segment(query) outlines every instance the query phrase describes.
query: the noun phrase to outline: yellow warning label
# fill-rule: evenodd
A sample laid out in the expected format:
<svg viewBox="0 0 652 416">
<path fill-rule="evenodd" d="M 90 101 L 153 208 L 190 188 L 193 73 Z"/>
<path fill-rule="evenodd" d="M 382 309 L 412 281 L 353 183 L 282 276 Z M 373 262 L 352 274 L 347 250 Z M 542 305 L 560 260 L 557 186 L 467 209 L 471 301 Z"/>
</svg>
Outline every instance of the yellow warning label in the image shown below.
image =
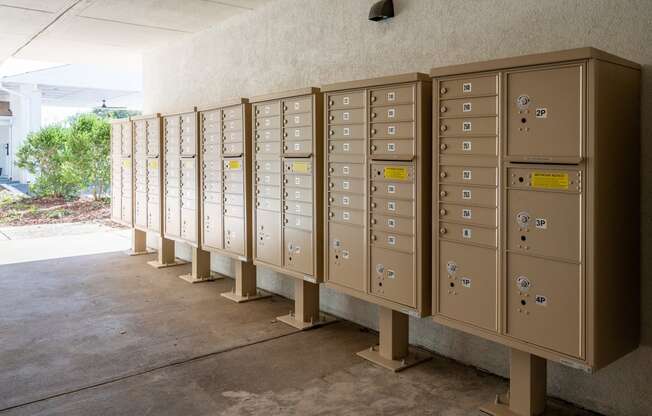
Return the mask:
<svg viewBox="0 0 652 416">
<path fill-rule="evenodd" d="M 240 170 L 241 168 L 241 161 L 239 160 L 232 160 L 228 162 L 228 169 L 231 170 Z"/>
<path fill-rule="evenodd" d="M 149 168 L 152 169 L 157 169 L 158 167 L 158 161 L 156 160 L 150 160 L 148 164 Z"/>
<path fill-rule="evenodd" d="M 124 168 L 129 168 L 131 165 L 131 161 L 130 159 L 127 159 L 123 160 L 122 164 Z"/>
<path fill-rule="evenodd" d="M 408 177 L 408 167 L 384 167 L 384 179 L 402 180 L 406 180 Z"/>
<path fill-rule="evenodd" d="M 309 173 L 310 171 L 311 164 L 308 162 L 303 162 L 295 161 L 293 162 L 292 163 L 292 171 L 296 173 Z"/>
<path fill-rule="evenodd" d="M 531 178 L 531 186 L 535 188 L 551 189 L 562 190 L 568 190 L 569 186 L 569 177 L 568 173 L 548 172 L 533 172 Z"/>
</svg>

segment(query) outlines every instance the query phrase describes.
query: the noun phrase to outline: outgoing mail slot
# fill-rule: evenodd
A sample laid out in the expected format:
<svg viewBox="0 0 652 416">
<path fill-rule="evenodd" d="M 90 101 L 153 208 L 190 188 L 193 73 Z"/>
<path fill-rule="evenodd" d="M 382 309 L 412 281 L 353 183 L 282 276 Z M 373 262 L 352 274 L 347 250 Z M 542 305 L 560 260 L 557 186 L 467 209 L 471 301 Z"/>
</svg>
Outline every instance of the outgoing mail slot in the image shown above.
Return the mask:
<svg viewBox="0 0 652 416">
<path fill-rule="evenodd" d="M 485 95 L 495 95 L 498 91 L 498 77 L 494 75 L 481 77 L 446 80 L 439 82 L 440 91 L 439 92 L 441 98 L 478 96 Z"/>
<path fill-rule="evenodd" d="M 228 107 L 223 109 L 222 112 L 222 116 L 224 120 L 238 120 L 242 119 L 242 106 L 240 105 L 236 105 L 238 106 Z"/>
<path fill-rule="evenodd" d="M 222 206 L 215 204 L 204 204 L 203 221 L 203 245 L 210 247 L 219 249 L 223 248 L 222 221 Z"/>
<path fill-rule="evenodd" d="M 257 189 L 257 195 L 261 197 L 268 197 L 280 199 L 281 197 L 281 188 L 276 186 L 258 186 Z"/>
<path fill-rule="evenodd" d="M 401 105 L 385 107 L 374 107 L 370 112 L 369 117 L 369 121 L 374 122 L 399 122 L 414 121 L 414 106 L 410 104 L 411 105 Z"/>
<path fill-rule="evenodd" d="M 256 178 L 257 183 L 265 185 L 281 186 L 281 176 L 280 174 L 276 174 L 260 173 Z"/>
<path fill-rule="evenodd" d="M 245 247 L 245 228 L 244 219 L 225 216 L 224 219 L 224 245 L 225 249 L 239 254 L 244 255 Z"/>
<path fill-rule="evenodd" d="M 211 192 L 206 192 L 206 190 L 203 194 L 204 200 L 207 203 L 221 204 L 222 202 L 222 195 L 221 193 Z"/>
<path fill-rule="evenodd" d="M 221 145 L 217 144 L 210 145 L 206 143 L 203 147 L 203 159 L 206 160 L 219 160 L 221 156 Z"/>
<path fill-rule="evenodd" d="M 294 228 L 303 230 L 308 231 L 312 231 L 313 227 L 313 217 L 302 216 L 291 214 L 285 214 L 284 218 L 284 222 L 285 228 Z"/>
<path fill-rule="evenodd" d="M 405 182 L 414 182 L 414 167 L 410 164 L 389 164 L 373 163 L 371 169 L 372 181 L 382 181 Z"/>
<path fill-rule="evenodd" d="M 359 124 L 357 125 L 331 126 L 329 128 L 328 137 L 331 139 L 343 139 L 347 140 L 352 139 L 365 139 L 365 124 Z"/>
<path fill-rule="evenodd" d="M 273 161 L 275 160 L 267 160 L 263 161 L 256 161 L 256 168 L 260 174 L 267 173 L 281 173 L 281 163 L 279 160 Z"/>
<path fill-rule="evenodd" d="M 286 141 L 284 147 L 284 154 L 289 155 L 308 155 L 312 154 L 313 149 L 312 148 L 312 143 L 311 139 L 306 141 Z"/>
<path fill-rule="evenodd" d="M 464 98 L 448 100 L 442 100 L 440 103 L 439 113 L 441 118 L 448 117 L 482 116 L 490 115 L 496 116 L 498 107 L 498 99 L 495 95 L 494 97 Z"/>
<path fill-rule="evenodd" d="M 308 189 L 294 188 L 286 187 L 285 192 L 285 199 L 289 201 L 295 201 L 312 202 L 313 198 L 312 197 L 312 190 Z"/>
<path fill-rule="evenodd" d="M 254 112 L 257 117 L 264 117 L 275 116 L 280 114 L 280 102 L 276 101 L 274 102 L 270 102 L 258 104 L 254 105 Z"/>
<path fill-rule="evenodd" d="M 262 261 L 279 266 L 281 266 L 282 261 L 281 228 L 281 214 L 275 212 L 260 210 L 256 210 L 256 258 Z"/>
<path fill-rule="evenodd" d="M 242 155 L 244 151 L 244 146 L 242 142 L 235 142 L 231 143 L 224 143 L 222 149 L 224 156 L 229 156 L 229 157 Z"/>
<path fill-rule="evenodd" d="M 291 201 L 287 201 L 284 207 L 284 211 L 289 214 L 292 214 L 306 216 L 313 216 L 313 206 L 311 203 Z"/>
<path fill-rule="evenodd" d="M 244 194 L 244 186 L 243 182 L 225 182 L 224 185 L 224 193 L 237 194 Z"/>
<path fill-rule="evenodd" d="M 164 227 L 165 225 L 165 235 L 180 237 L 181 232 L 180 227 L 180 220 L 181 216 L 180 209 L 180 202 L 178 198 L 166 197 Z"/>
<path fill-rule="evenodd" d="M 578 262 L 582 260 L 581 251 L 582 232 L 581 221 L 581 194 L 543 192 L 508 189 L 507 249 L 541 256 L 562 258 Z"/>
<path fill-rule="evenodd" d="M 490 167 L 475 167 L 445 166 L 440 166 L 439 177 L 440 182 L 445 183 L 470 184 L 475 185 L 497 186 L 497 172 L 496 168 Z"/>
<path fill-rule="evenodd" d="M 313 131 L 312 127 L 289 127 L 291 128 L 286 128 L 284 133 L 284 137 L 286 141 L 303 140 L 313 140 Z"/>
<path fill-rule="evenodd" d="M 280 212 L 281 210 L 281 201 L 277 199 L 263 198 L 258 198 L 256 204 L 256 208 L 271 211 Z"/>
<path fill-rule="evenodd" d="M 371 292 L 380 297 L 411 307 L 416 307 L 416 276 L 414 254 L 400 253 L 392 250 L 388 250 L 377 247 L 371 247 Z"/>
<path fill-rule="evenodd" d="M 365 205 L 365 199 L 364 195 L 360 194 L 353 194 L 333 193 L 329 193 L 329 202 L 331 206 L 336 206 L 345 208 L 358 209 L 364 209 Z"/>
<path fill-rule="evenodd" d="M 373 246 L 379 247 L 411 253 L 415 251 L 414 240 L 413 236 L 391 233 L 384 232 L 377 230 L 371 230 L 370 235 L 370 241 Z"/>
<path fill-rule="evenodd" d="M 227 216 L 240 218 L 244 218 L 244 211 L 245 211 L 243 206 L 238 206 L 230 204 L 225 204 L 224 211 L 224 215 Z"/>
<path fill-rule="evenodd" d="M 375 197 L 397 198 L 404 199 L 414 199 L 414 185 L 411 183 L 378 182 L 374 182 L 371 186 L 371 195 Z"/>
<path fill-rule="evenodd" d="M 414 139 L 404 139 L 400 140 L 392 139 L 381 139 L 379 140 L 371 140 L 370 151 L 371 157 L 375 159 L 392 160 L 412 160 L 415 154 L 414 147 Z"/>
<path fill-rule="evenodd" d="M 332 178 L 329 183 L 329 188 L 331 192 L 343 192 L 350 193 L 361 194 L 365 192 L 365 185 L 364 181 L 356 179 L 348 179 Z"/>
<path fill-rule="evenodd" d="M 360 91 L 353 92 L 349 92 L 341 94 L 334 94 L 327 97 L 328 102 L 327 103 L 329 109 L 341 109 L 348 108 L 363 107 L 366 100 L 364 92 Z"/>
<path fill-rule="evenodd" d="M 495 331 L 497 327 L 497 312 L 496 307 L 497 285 L 496 279 L 497 267 L 497 250 L 464 245 L 446 241 L 441 241 L 439 247 L 439 313 L 447 317 L 479 327 Z"/>
<path fill-rule="evenodd" d="M 479 205 L 491 207 L 497 207 L 497 190 L 494 188 L 481 188 L 468 186 L 448 185 L 440 185 L 439 190 L 439 201 L 446 202 Z"/>
<path fill-rule="evenodd" d="M 283 105 L 283 109 L 286 114 L 307 113 L 312 111 L 312 96 L 302 97 L 288 100 L 284 100 Z"/>
<path fill-rule="evenodd" d="M 329 124 L 361 124 L 365 123 L 364 109 L 348 109 L 346 110 L 336 110 L 330 111 L 328 116 L 329 120 Z"/>
<path fill-rule="evenodd" d="M 147 214 L 147 230 L 155 232 L 160 232 L 160 207 L 158 203 L 148 203 Z"/>
<path fill-rule="evenodd" d="M 404 86 L 402 87 L 394 87 L 372 90 L 370 94 L 370 101 L 372 106 L 382 106 L 400 104 L 410 104 L 414 102 L 415 98 L 415 91 L 413 86 Z"/>
<path fill-rule="evenodd" d="M 312 233 L 295 229 L 286 229 L 284 233 L 284 251 L 285 265 L 288 269 L 311 275 L 313 274 L 313 258 Z"/>
<path fill-rule="evenodd" d="M 280 129 L 271 129 L 269 130 L 257 131 L 255 135 L 256 142 L 257 144 L 265 142 L 276 142 L 280 141 L 281 137 L 281 133 Z"/>
<path fill-rule="evenodd" d="M 244 193 L 226 193 L 228 194 L 224 194 L 224 205 L 228 204 L 240 206 L 244 206 Z"/>
<path fill-rule="evenodd" d="M 439 218 L 444 221 L 449 221 L 473 224 L 490 227 L 497 227 L 497 210 L 494 208 L 488 208 L 459 205 L 444 204 L 440 204 L 439 213 Z"/>
<path fill-rule="evenodd" d="M 582 156 L 582 148 L 584 124 L 584 103 L 586 91 L 583 85 L 584 64 L 570 66 L 514 72 L 507 75 L 507 89 L 509 94 L 507 102 L 507 156 L 513 156 L 550 158 L 563 157 L 578 158 Z"/>
<path fill-rule="evenodd" d="M 448 155 L 461 155 L 484 156 L 497 156 L 498 152 L 497 141 L 496 137 L 470 138 L 441 138 L 439 148 L 441 154 Z"/>
<path fill-rule="evenodd" d="M 474 243 L 493 247 L 497 247 L 497 232 L 495 228 L 486 228 L 473 225 L 465 225 L 440 222 L 438 231 L 440 238 L 453 240 L 465 243 Z"/>
<path fill-rule="evenodd" d="M 280 129 L 281 125 L 281 120 L 280 116 L 276 116 L 272 117 L 264 117 L 256 118 L 255 125 L 256 130 L 276 129 Z"/>
<path fill-rule="evenodd" d="M 365 144 L 365 140 L 334 140 L 329 142 L 328 150 L 331 155 L 352 156 L 363 157 L 366 153 Z"/>
<path fill-rule="evenodd" d="M 300 114 L 286 114 L 283 119 L 283 123 L 285 128 L 292 128 L 304 126 L 308 126 L 312 125 L 312 113 L 304 113 Z"/>
<path fill-rule="evenodd" d="M 365 283 L 366 279 L 365 274 L 365 246 L 365 230 L 361 227 L 354 227 L 336 223 L 328 223 L 329 230 L 328 269 L 328 280 L 333 283 L 361 291 L 365 290 Z"/>
<path fill-rule="evenodd" d="M 391 215 L 399 215 L 403 216 L 414 217 L 415 213 L 414 208 L 414 203 L 411 201 L 394 199 L 372 198 L 371 203 L 371 210 L 374 214 Z"/>
<path fill-rule="evenodd" d="M 370 129 L 370 137 L 372 138 L 405 139 L 412 139 L 416 136 L 415 127 L 415 123 L 411 122 L 397 122 L 395 123 L 372 123 Z"/>
<path fill-rule="evenodd" d="M 267 155 L 276 156 L 281 154 L 281 142 L 264 142 L 256 144 L 256 151 L 257 155 Z"/>
<path fill-rule="evenodd" d="M 239 142 L 243 142 L 243 134 L 242 130 L 235 130 L 233 131 L 224 132 L 223 135 L 223 142 L 226 143 Z M 270 130 L 268 131 L 272 132 L 274 131 Z M 264 131 L 267 132 L 268 130 Z"/>
<path fill-rule="evenodd" d="M 309 175 L 286 174 L 285 176 L 284 183 L 293 187 L 305 188 L 312 189 L 312 182 L 313 178 Z"/>
<path fill-rule="evenodd" d="M 361 164 L 343 163 L 329 163 L 329 175 L 332 177 L 341 177 L 364 178 L 365 165 Z"/>
<path fill-rule="evenodd" d="M 329 209 L 329 221 L 334 222 L 338 222 L 351 225 L 361 226 L 365 226 L 365 217 L 364 212 L 356 209 L 353 210 L 345 208 L 333 208 L 335 207 Z"/>
<path fill-rule="evenodd" d="M 371 225 L 372 229 L 392 233 L 415 234 L 415 225 L 414 219 L 401 217 L 372 214 L 371 219 Z"/>
<path fill-rule="evenodd" d="M 583 314 L 579 308 L 584 304 L 580 265 L 543 259 L 511 253 L 507 253 L 507 334 L 520 340 L 576 357 L 580 357 L 582 353 Z"/>
<path fill-rule="evenodd" d="M 441 119 L 439 124 L 440 134 L 442 137 L 451 136 L 461 137 L 468 136 L 493 136 L 497 135 L 497 117 L 479 117 L 475 118 L 467 118 Z"/>
</svg>

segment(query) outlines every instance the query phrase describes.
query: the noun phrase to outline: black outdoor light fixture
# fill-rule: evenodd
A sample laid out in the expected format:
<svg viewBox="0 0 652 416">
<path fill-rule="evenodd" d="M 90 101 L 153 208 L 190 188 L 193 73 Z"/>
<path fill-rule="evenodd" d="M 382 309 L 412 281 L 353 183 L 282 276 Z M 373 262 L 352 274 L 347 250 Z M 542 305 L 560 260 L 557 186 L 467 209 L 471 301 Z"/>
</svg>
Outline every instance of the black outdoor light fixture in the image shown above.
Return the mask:
<svg viewBox="0 0 652 416">
<path fill-rule="evenodd" d="M 374 21 L 380 21 L 389 19 L 394 17 L 394 9 L 392 0 L 381 0 L 376 3 L 371 7 L 369 15 L 369 20 Z"/>
</svg>

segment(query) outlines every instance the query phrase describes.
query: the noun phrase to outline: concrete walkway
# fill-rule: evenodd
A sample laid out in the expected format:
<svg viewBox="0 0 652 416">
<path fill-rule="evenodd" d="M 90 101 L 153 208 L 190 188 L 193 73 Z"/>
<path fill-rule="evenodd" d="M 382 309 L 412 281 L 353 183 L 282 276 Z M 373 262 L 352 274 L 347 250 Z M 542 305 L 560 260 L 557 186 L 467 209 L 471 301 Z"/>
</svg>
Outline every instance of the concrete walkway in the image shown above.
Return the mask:
<svg viewBox="0 0 652 416">
<path fill-rule="evenodd" d="M 0 415 L 244 415 L 419 415 L 464 416 L 479 414 L 477 407 L 508 387 L 506 381 L 435 355 L 431 361 L 396 374 L 377 367 L 356 356 L 356 352 L 377 343 L 377 334 L 343 321 L 302 333 L 273 319 L 291 309 L 291 301 L 278 297 L 237 305 L 219 296 L 233 287 L 231 278 L 192 286 L 177 277 L 191 268 L 187 265 L 157 271 L 145 264 L 155 256 L 130 257 L 118 252 L 0 266 Z M 547 416 L 586 416 L 591 414 L 551 400 Z"/>
<path fill-rule="evenodd" d="M 0 227 L 0 265 L 32 261 L 102 253 L 124 250 L 130 248 L 130 231 L 126 229 L 117 229 L 95 223 L 64 223 L 62 224 L 50 224 L 9 227 Z"/>
</svg>

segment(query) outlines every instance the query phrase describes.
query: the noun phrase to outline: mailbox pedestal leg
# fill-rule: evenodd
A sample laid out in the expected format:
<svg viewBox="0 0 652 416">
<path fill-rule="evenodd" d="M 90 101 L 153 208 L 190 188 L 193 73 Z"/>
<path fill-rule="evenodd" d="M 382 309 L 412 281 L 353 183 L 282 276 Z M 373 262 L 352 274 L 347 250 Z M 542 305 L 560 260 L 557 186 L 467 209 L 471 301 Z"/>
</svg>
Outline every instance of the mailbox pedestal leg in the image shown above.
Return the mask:
<svg viewBox="0 0 652 416">
<path fill-rule="evenodd" d="M 324 314 L 320 314 L 319 305 L 319 285 L 311 282 L 300 280 L 295 280 L 295 310 L 287 315 L 277 317 L 277 320 L 299 329 L 303 330 L 326 324 L 335 320 L 335 319 Z"/>
<path fill-rule="evenodd" d="M 131 256 L 145 255 L 154 253 L 154 251 L 148 249 L 146 245 L 146 232 L 132 227 L 132 240 L 131 248 L 125 253 Z"/>
<path fill-rule="evenodd" d="M 510 391 L 505 395 L 497 396 L 496 401 L 480 408 L 481 411 L 487 414 L 497 416 L 536 416 L 544 413 L 546 402 L 546 390 L 547 372 L 545 359 L 512 348 L 510 358 Z"/>
<path fill-rule="evenodd" d="M 257 281 L 256 276 L 256 266 L 251 262 L 236 261 L 235 285 L 233 291 L 229 292 L 225 292 L 221 294 L 224 297 L 235 302 L 241 303 L 266 298 L 271 296 L 270 294 L 258 290 L 256 285 Z"/>
<path fill-rule="evenodd" d="M 196 247 L 192 247 L 192 269 L 191 273 L 179 276 L 182 279 L 190 283 L 198 283 L 216 280 L 218 278 L 210 273 L 210 252 L 201 249 Z"/>
<path fill-rule="evenodd" d="M 408 315 L 384 307 L 380 307 L 379 316 L 379 345 L 370 348 L 356 353 L 361 357 L 381 366 L 391 370 L 397 372 L 422 362 L 430 359 L 431 356 L 409 347 L 409 322 Z"/>
<path fill-rule="evenodd" d="M 188 262 L 175 258 L 175 245 L 174 241 L 159 236 L 158 241 L 158 259 L 154 261 L 149 261 L 148 264 L 153 267 L 158 269 L 176 266 L 186 264 Z"/>
</svg>

